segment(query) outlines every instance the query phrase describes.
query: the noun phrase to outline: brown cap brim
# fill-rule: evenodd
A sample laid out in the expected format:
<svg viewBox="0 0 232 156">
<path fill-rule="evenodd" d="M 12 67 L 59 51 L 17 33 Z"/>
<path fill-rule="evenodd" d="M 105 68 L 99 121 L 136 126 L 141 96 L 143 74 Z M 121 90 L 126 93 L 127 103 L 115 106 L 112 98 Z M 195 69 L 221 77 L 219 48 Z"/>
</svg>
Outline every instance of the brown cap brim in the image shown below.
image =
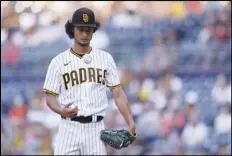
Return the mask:
<svg viewBox="0 0 232 156">
<path fill-rule="evenodd" d="M 97 27 L 96 24 L 73 24 L 73 26 L 78 27 L 93 27 L 93 28 Z"/>
</svg>

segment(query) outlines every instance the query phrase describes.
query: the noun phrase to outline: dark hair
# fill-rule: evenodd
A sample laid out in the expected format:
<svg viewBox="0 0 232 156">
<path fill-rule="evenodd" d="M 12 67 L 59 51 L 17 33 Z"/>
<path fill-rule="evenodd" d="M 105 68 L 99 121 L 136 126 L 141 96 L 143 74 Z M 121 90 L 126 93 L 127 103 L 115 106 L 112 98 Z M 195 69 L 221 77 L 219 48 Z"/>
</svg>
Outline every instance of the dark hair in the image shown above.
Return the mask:
<svg viewBox="0 0 232 156">
<path fill-rule="evenodd" d="M 70 39 L 74 38 L 74 29 L 73 31 L 74 27 L 69 19 L 65 25 L 65 31 L 67 35 L 68 35 Z M 97 26 L 98 27 L 94 28 L 94 32 L 100 27 L 100 23 L 97 23 Z"/>
<path fill-rule="evenodd" d="M 73 29 L 74 27 L 70 21 L 69 19 L 65 25 L 65 29 L 66 33 L 69 37 L 69 38 L 73 39 L 71 38 L 74 38 L 74 34 Z"/>
</svg>

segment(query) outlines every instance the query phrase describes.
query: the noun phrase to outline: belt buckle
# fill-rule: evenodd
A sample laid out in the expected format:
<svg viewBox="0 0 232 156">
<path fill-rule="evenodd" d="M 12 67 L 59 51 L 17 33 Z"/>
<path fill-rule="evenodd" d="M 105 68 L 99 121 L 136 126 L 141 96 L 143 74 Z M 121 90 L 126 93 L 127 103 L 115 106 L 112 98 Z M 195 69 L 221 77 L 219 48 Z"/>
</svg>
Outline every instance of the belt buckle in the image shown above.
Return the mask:
<svg viewBox="0 0 232 156">
<path fill-rule="evenodd" d="M 97 116 L 96 115 L 92 115 L 92 122 L 97 122 Z"/>
</svg>

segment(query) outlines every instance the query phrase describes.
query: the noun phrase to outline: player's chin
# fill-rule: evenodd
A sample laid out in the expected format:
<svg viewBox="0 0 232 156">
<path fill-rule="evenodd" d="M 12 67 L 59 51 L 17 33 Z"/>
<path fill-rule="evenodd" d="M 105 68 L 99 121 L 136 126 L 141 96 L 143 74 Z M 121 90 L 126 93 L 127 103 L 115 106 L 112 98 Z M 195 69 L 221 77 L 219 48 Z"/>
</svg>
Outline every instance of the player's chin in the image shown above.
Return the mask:
<svg viewBox="0 0 232 156">
<path fill-rule="evenodd" d="M 90 42 L 88 41 L 82 41 L 79 43 L 83 46 L 85 46 L 89 45 Z"/>
</svg>

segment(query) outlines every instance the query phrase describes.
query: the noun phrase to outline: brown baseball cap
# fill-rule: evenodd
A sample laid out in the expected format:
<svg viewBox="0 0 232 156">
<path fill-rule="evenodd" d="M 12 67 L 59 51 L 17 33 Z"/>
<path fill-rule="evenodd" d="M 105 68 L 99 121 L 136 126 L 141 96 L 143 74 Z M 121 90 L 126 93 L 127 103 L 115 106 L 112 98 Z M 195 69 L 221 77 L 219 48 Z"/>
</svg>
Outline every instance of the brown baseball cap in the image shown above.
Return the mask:
<svg viewBox="0 0 232 156">
<path fill-rule="evenodd" d="M 91 9 L 85 8 L 81 8 L 77 10 L 73 13 L 73 14 L 71 22 L 74 26 L 92 27 L 97 27 L 95 19 L 95 15 L 93 11 Z"/>
</svg>

